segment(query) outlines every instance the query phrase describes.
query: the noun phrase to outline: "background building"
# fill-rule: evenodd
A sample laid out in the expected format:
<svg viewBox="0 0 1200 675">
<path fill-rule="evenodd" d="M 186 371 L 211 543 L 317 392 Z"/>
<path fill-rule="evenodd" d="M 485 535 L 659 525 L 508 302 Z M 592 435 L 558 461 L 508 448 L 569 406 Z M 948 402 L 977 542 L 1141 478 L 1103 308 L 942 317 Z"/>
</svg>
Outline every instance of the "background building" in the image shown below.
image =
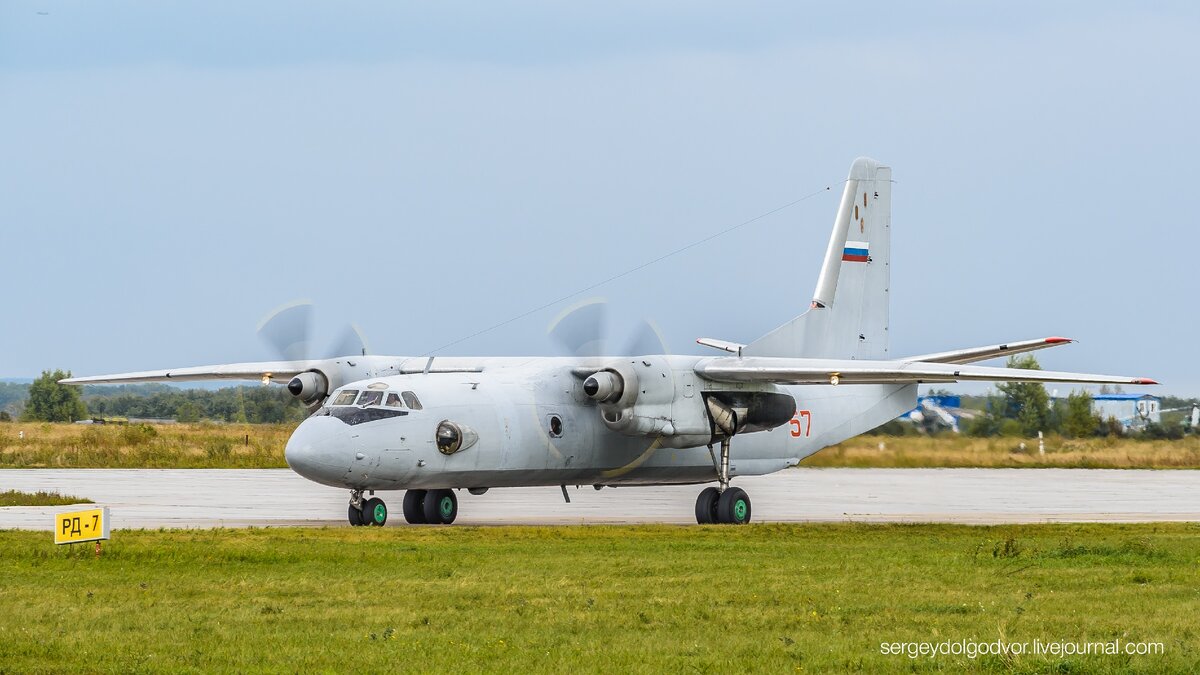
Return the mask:
<svg viewBox="0 0 1200 675">
<path fill-rule="evenodd" d="M 1092 408 L 1094 413 L 1104 420 L 1113 418 L 1117 420 L 1128 429 L 1140 429 L 1149 423 L 1160 423 L 1161 401 L 1159 397 L 1147 394 L 1095 394 L 1093 398 Z"/>
</svg>

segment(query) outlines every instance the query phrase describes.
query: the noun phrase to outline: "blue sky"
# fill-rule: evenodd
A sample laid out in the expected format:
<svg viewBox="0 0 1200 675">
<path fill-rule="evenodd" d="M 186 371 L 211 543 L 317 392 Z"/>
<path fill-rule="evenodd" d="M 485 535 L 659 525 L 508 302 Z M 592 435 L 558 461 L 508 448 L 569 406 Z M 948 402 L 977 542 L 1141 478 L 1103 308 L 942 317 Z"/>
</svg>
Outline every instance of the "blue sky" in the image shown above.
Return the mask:
<svg viewBox="0 0 1200 675">
<path fill-rule="evenodd" d="M 301 297 L 317 305 L 318 342 L 332 342 L 347 322 L 357 322 L 375 353 L 422 354 L 842 180 L 854 156 L 870 155 L 894 167 L 892 340 L 897 356 L 1061 333 L 1082 342 L 1042 355 L 1044 367 L 1156 377 L 1168 393 L 1199 395 L 1194 206 L 1199 11 L 1192 4 L 1042 3 L 809 4 L 791 3 L 102 3 L 41 0 L 0 4 L 0 256 L 5 274 L 0 376 L 27 377 L 56 366 L 84 374 L 273 358 L 254 326 L 272 308 Z M 807 306 L 837 201 L 836 189 L 586 294 L 610 299 L 619 334 L 640 316 L 654 319 L 674 351 L 700 353 L 695 337 L 750 341 Z M 447 354 L 555 353 L 544 331 L 561 304 L 453 346 Z"/>
</svg>

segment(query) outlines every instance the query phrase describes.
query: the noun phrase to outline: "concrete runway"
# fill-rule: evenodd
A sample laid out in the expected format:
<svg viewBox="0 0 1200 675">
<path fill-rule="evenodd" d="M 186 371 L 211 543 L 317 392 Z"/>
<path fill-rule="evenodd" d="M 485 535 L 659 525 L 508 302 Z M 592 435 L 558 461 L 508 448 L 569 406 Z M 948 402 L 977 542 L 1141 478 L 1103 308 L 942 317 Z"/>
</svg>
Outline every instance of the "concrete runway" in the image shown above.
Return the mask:
<svg viewBox="0 0 1200 675">
<path fill-rule="evenodd" d="M 1200 521 L 1200 471 L 1041 469 L 805 469 L 786 470 L 769 476 L 737 478 L 734 482 L 752 496 L 754 522 L 939 522 L 979 524 L 1049 522 L 1119 522 Z M 89 499 L 110 507 L 114 528 L 284 526 L 345 526 L 348 492 L 311 483 L 288 470 L 20 469 L 0 471 L 0 490 L 52 490 Z M 570 486 L 571 504 L 564 503 L 558 487 L 495 489 L 480 497 L 460 492 L 458 524 L 694 523 L 694 500 L 701 486 L 594 488 Z M 52 514 L 80 507 L 0 507 L 0 528 L 52 529 Z M 402 492 L 380 492 L 391 510 L 388 526 L 406 526 L 400 511 Z"/>
</svg>

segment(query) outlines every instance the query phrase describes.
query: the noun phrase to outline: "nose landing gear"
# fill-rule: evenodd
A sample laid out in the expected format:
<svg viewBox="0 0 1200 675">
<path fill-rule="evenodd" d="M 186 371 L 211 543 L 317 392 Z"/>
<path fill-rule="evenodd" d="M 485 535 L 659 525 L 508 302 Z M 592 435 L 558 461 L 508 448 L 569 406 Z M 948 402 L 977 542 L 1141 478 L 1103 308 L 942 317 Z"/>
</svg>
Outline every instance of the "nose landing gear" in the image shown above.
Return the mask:
<svg viewBox="0 0 1200 675">
<path fill-rule="evenodd" d="M 387 508 L 383 500 L 373 497 L 363 500 L 363 490 L 352 490 L 348 512 L 348 520 L 351 526 L 383 526 L 387 519 Z"/>
</svg>

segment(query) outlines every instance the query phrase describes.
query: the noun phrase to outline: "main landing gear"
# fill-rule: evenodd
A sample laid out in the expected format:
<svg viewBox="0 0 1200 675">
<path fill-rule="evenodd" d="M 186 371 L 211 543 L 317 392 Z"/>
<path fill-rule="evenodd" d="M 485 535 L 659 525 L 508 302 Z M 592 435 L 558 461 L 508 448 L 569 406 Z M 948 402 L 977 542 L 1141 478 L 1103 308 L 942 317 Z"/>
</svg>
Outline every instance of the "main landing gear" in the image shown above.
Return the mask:
<svg viewBox="0 0 1200 675">
<path fill-rule="evenodd" d="M 452 524 L 456 518 L 458 507 L 457 498 L 452 490 L 446 489 L 437 489 L 433 490 L 408 490 L 404 495 L 403 508 L 405 520 L 411 524 Z"/>
<path fill-rule="evenodd" d="M 458 503 L 457 498 L 453 491 L 448 489 L 406 491 L 403 501 L 403 513 L 406 522 L 410 524 L 452 524 L 457 517 Z M 383 526 L 387 520 L 387 508 L 383 500 L 373 497 L 364 500 L 362 490 L 352 490 L 348 512 L 348 519 L 351 526 Z"/>
<path fill-rule="evenodd" d="M 751 521 L 751 502 L 749 496 L 743 489 L 729 486 L 729 465 L 730 439 L 727 435 L 721 442 L 719 461 L 712 453 L 712 445 L 708 446 L 718 473 L 719 487 L 707 487 L 698 496 L 696 503 L 696 519 L 699 524 L 745 524 Z"/>
</svg>

